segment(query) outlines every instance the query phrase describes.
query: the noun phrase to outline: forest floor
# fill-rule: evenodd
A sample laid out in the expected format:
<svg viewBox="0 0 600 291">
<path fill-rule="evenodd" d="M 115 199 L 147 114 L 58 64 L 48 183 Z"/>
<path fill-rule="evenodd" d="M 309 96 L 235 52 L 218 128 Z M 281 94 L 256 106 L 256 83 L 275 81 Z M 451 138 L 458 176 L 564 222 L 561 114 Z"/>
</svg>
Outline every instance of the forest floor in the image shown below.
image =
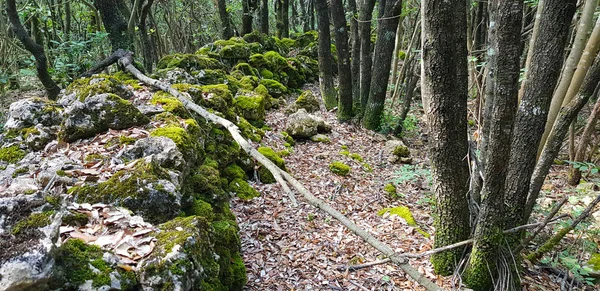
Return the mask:
<svg viewBox="0 0 600 291">
<path fill-rule="evenodd" d="M 404 206 L 409 208 L 421 229 L 428 234 L 434 235 L 432 212 L 433 202 L 430 172 L 426 149 L 426 137 L 422 109 L 418 108 L 413 112 L 419 120 L 416 132 L 408 133 L 408 137 L 404 140 L 411 150 L 412 164 L 391 164 L 382 153 L 385 142 L 383 136 L 351 123 L 338 123 L 334 112 L 318 112 L 334 129 L 329 135 L 331 143 L 318 143 L 310 141 L 299 141 L 290 151 L 290 155 L 284 158 L 288 171 L 300 181 L 312 194 L 325 201 L 350 219 L 399 253 L 421 253 L 433 248 L 433 236 L 426 237 L 400 217 L 387 214 L 381 216 L 377 213 L 384 208 Z M 242 251 L 248 274 L 247 290 L 425 290 L 411 280 L 394 264 L 382 264 L 351 272 L 336 270 L 339 266 L 360 264 L 384 259 L 380 253 L 328 215 L 308 204 L 301 196 L 297 197 L 299 205 L 294 208 L 278 184 L 252 184 L 263 195 L 248 202 L 236 199 L 231 204 L 241 229 Z M 523 281 L 524 290 L 559 290 L 564 279 L 534 266 L 525 266 Z M 276 150 L 285 150 L 280 133 L 285 130 L 286 115 L 283 108 L 267 114 L 267 123 L 274 131 L 269 131 L 261 143 Z M 442 277 L 435 275 L 428 256 L 418 259 L 411 259 L 410 264 L 434 282 L 448 290 L 461 289 L 459 276 Z M 554 170 L 545 186 L 547 193 L 541 204 L 547 204 L 560 199 L 566 189 L 564 183 L 565 165 Z M 344 177 L 333 174 L 328 167 L 332 161 L 341 161 L 351 166 L 350 174 Z M 349 152 L 359 154 L 372 170 L 365 169 L 364 165 L 340 153 L 345 145 Z M 399 197 L 393 199 L 382 189 L 389 182 L 396 184 Z M 317 88 L 312 87 L 313 92 L 318 95 Z"/>
</svg>

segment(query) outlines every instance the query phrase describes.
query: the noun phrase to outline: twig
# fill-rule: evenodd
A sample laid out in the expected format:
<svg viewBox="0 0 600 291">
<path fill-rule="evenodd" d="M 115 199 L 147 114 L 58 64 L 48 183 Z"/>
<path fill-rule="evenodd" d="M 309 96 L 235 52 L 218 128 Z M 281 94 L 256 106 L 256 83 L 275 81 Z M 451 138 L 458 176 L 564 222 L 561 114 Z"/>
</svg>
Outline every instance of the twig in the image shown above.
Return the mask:
<svg viewBox="0 0 600 291">
<path fill-rule="evenodd" d="M 534 232 L 533 234 L 525 238 L 519 246 L 512 251 L 515 253 L 517 253 L 524 249 L 545 227 L 553 218 L 558 212 L 563 205 L 568 201 L 568 196 L 565 196 L 551 211 L 549 215 L 542 223 Z"/>
</svg>

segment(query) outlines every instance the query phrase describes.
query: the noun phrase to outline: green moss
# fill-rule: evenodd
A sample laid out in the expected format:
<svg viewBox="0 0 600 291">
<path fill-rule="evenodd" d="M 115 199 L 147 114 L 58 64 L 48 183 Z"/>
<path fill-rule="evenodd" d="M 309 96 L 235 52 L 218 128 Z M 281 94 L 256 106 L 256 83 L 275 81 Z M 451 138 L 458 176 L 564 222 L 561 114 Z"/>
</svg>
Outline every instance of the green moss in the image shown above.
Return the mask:
<svg viewBox="0 0 600 291">
<path fill-rule="evenodd" d="M 350 152 L 347 150 L 343 150 L 339 152 L 341 153 L 339 154 L 346 156 L 350 156 Z"/>
<path fill-rule="evenodd" d="M 312 92 L 313 91 L 307 90 L 306 90 L 296 99 L 295 103 L 299 108 L 303 108 L 307 110 L 308 113 L 313 112 L 319 110 L 319 102 Z"/>
<path fill-rule="evenodd" d="M 390 213 L 392 215 L 396 215 L 400 217 L 405 220 L 408 225 L 415 228 L 417 231 L 427 238 L 431 237 L 430 236 L 430 235 L 422 230 L 416 222 L 409 208 L 405 206 L 398 206 L 400 207 L 389 208 L 385 208 L 377 212 L 380 217 L 386 213 Z M 388 184 L 387 186 L 392 184 Z M 395 187 L 394 190 L 395 192 Z"/>
<path fill-rule="evenodd" d="M 295 145 L 295 141 L 288 133 L 284 131 L 284 132 L 281 133 L 283 137 L 283 139 L 284 141 L 292 146 Z"/>
<path fill-rule="evenodd" d="M 600 254 L 598 253 L 594 253 L 596 254 L 592 254 L 592 255 L 589 261 L 588 260 L 588 265 L 590 265 L 593 269 L 597 271 L 600 270 Z"/>
<path fill-rule="evenodd" d="M 184 158 L 188 160 L 194 160 L 201 157 L 202 151 L 201 145 L 198 140 L 198 137 L 192 134 L 187 130 L 183 128 L 174 126 L 168 126 L 166 127 L 158 128 L 152 131 L 150 135 L 154 137 L 158 137 L 163 136 L 171 139 L 177 146 L 180 151 L 184 154 Z"/>
<path fill-rule="evenodd" d="M 343 150 L 348 150 L 349 149 L 348 146 L 344 145 L 342 145 L 341 148 Z"/>
<path fill-rule="evenodd" d="M 363 162 L 363 158 L 358 154 L 356 153 L 352 153 L 348 156 L 354 160 L 358 161 L 359 162 Z"/>
<path fill-rule="evenodd" d="M 119 135 L 119 140 L 120 144 L 125 145 L 130 145 L 135 143 L 136 141 L 136 139 L 132 137 L 121 135 L 120 137 Z"/>
<path fill-rule="evenodd" d="M 396 156 L 400 158 L 406 158 L 410 156 L 410 152 L 408 148 L 405 146 L 400 146 L 402 145 L 395 147 L 392 153 Z"/>
<path fill-rule="evenodd" d="M 219 54 L 222 58 L 227 59 L 245 59 L 249 58 L 251 53 L 248 45 L 237 43 L 239 44 L 233 44 L 224 46 L 220 49 Z"/>
<path fill-rule="evenodd" d="M 107 157 L 100 154 L 87 154 L 84 159 L 84 161 L 89 162 L 97 161 L 101 161 L 107 158 Z"/>
<path fill-rule="evenodd" d="M 344 176 L 348 175 L 350 171 L 350 166 L 347 165 L 339 161 L 333 161 L 329 166 L 330 171 L 337 175 Z"/>
<path fill-rule="evenodd" d="M 32 213 L 26 218 L 16 223 L 13 227 L 11 231 L 12 235 L 18 235 L 22 231 L 26 229 L 31 229 L 40 228 L 49 225 L 51 221 L 50 217 L 55 213 L 52 209 L 51 211 L 47 211 L 39 213 Z"/>
<path fill-rule="evenodd" d="M 25 157 L 25 152 L 18 147 L 20 146 L 14 145 L 13 146 L 7 147 L 0 149 L 0 161 L 4 161 L 8 163 L 15 163 L 19 161 Z"/>
<path fill-rule="evenodd" d="M 98 74 L 91 77 L 76 79 L 67 87 L 66 92 L 68 94 L 75 93 L 79 101 L 83 101 L 88 97 L 100 94 L 109 93 L 114 94 L 122 98 L 127 99 L 133 94 L 125 85 L 127 84 L 122 81 L 121 82 L 122 75 L 112 76 L 114 75 Z M 128 80 L 128 84 L 132 84 L 134 83 Z M 135 83 L 137 87 L 137 82 L 135 82 Z"/>
<path fill-rule="evenodd" d="M 278 151 L 277 154 L 281 157 L 286 157 L 290 155 L 291 154 L 290 151 L 286 150 L 280 150 L 282 151 Z"/>
<path fill-rule="evenodd" d="M 239 178 L 235 178 L 229 185 L 229 190 L 233 193 L 238 197 L 243 200 L 250 200 L 253 198 L 260 196 L 260 193 L 257 191 L 244 180 Z"/>
<path fill-rule="evenodd" d="M 169 112 L 164 112 L 159 114 L 158 114 L 153 117 L 153 121 L 162 121 L 167 126 L 179 126 L 180 124 L 180 120 L 181 118 Z"/>
<path fill-rule="evenodd" d="M 567 227 L 562 229 L 535 251 L 526 256 L 527 260 L 528 260 L 535 264 L 540 259 L 547 253 L 553 249 L 572 229 L 571 227 Z"/>
<path fill-rule="evenodd" d="M 229 197 L 226 192 L 222 189 L 220 172 L 215 168 L 205 165 L 201 165 L 201 166 L 193 170 L 191 175 L 185 185 L 187 193 L 192 193 L 197 199 L 201 199 L 209 203 L 214 206 L 220 203 L 227 202 Z"/>
<path fill-rule="evenodd" d="M 311 141 L 316 142 L 326 143 L 330 143 L 331 141 L 329 137 L 323 134 L 317 134 L 310 137 L 310 139 Z"/>
<path fill-rule="evenodd" d="M 158 62 L 157 69 L 178 68 L 199 70 L 206 69 L 221 69 L 225 66 L 217 60 L 204 55 L 194 54 L 172 54 L 164 57 Z"/>
<path fill-rule="evenodd" d="M 270 69 L 276 72 L 284 69 L 285 68 L 289 67 L 287 60 L 278 53 L 274 51 L 269 51 L 265 53 L 264 54 L 264 59 L 266 62 L 266 66 Z"/>
<path fill-rule="evenodd" d="M 260 147 L 256 150 L 260 153 L 266 157 L 270 160 L 277 166 L 286 172 L 285 162 L 272 148 L 266 147 Z M 273 183 L 276 181 L 272 174 L 269 170 L 262 166 L 258 170 L 259 177 L 262 182 L 268 184 Z"/>
<path fill-rule="evenodd" d="M 265 68 L 263 68 L 260 72 L 261 77 L 267 79 L 273 79 L 274 75 L 271 71 Z"/>
<path fill-rule="evenodd" d="M 393 183 L 389 183 L 384 186 L 384 191 L 388 194 L 392 196 L 397 194 L 396 190 L 397 191 L 396 187 Z"/>
<path fill-rule="evenodd" d="M 279 97 L 287 93 L 288 91 L 286 87 L 278 81 L 270 79 L 262 79 L 259 83 L 265 86 L 269 94 L 273 96 L 274 97 Z"/>
<path fill-rule="evenodd" d="M 154 94 L 150 102 L 155 105 L 160 105 L 165 111 L 173 113 L 173 114 L 184 118 L 189 117 L 189 114 L 183 103 L 173 96 L 163 91 L 159 91 Z"/>
<path fill-rule="evenodd" d="M 238 233 L 239 230 L 237 224 L 234 220 L 223 220 L 212 223 L 212 225 L 215 231 L 215 249 L 220 258 L 219 259 L 219 280 L 226 286 L 227 290 L 241 290 L 245 284 L 247 279 L 244 265 L 238 250 L 240 249 L 241 245 Z"/>
<path fill-rule="evenodd" d="M 255 127 L 244 118 L 243 117 L 239 117 L 236 124 L 239 128 L 241 133 L 244 137 L 248 138 L 253 141 L 257 142 L 261 141 L 263 136 L 264 136 L 264 131 Z"/>
<path fill-rule="evenodd" d="M 232 69 L 235 71 L 239 71 L 243 73 L 245 75 L 256 76 L 255 72 L 254 72 L 255 70 L 250 64 L 242 62 L 243 63 L 239 63 Z"/>
<path fill-rule="evenodd" d="M 238 94 L 234 100 L 234 104 L 239 115 L 243 116 L 246 119 L 252 121 L 263 121 L 266 115 L 265 108 L 265 98 L 262 96 L 254 93 L 250 91 L 245 91 Z"/>
<path fill-rule="evenodd" d="M 75 226 L 75 225 L 79 226 L 83 226 L 87 224 L 88 222 L 88 217 L 86 214 L 72 211 L 70 211 L 70 212 L 63 216 L 62 221 L 63 224 L 68 225 Z"/>
<path fill-rule="evenodd" d="M 200 216 L 205 218 L 209 221 L 212 221 L 214 218 L 214 211 L 210 203 L 200 199 L 195 199 L 191 215 L 195 215 Z"/>
<path fill-rule="evenodd" d="M 241 167 L 234 163 L 229 165 L 225 168 L 222 175 L 230 181 L 232 181 L 237 178 L 244 180 L 246 180 L 247 176 L 245 172 Z"/>
<path fill-rule="evenodd" d="M 30 170 L 26 167 L 21 167 L 17 169 L 16 169 L 13 174 L 13 178 L 15 178 L 20 175 L 28 172 Z"/>
</svg>

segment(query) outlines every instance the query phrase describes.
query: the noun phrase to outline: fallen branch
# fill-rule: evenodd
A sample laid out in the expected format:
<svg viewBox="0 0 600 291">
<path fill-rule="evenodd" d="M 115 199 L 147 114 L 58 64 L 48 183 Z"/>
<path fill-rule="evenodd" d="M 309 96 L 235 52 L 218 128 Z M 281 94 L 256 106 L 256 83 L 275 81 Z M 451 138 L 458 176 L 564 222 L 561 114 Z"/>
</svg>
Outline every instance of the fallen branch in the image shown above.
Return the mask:
<svg viewBox="0 0 600 291">
<path fill-rule="evenodd" d="M 563 205 L 568 201 L 568 196 L 565 196 L 551 211 L 549 215 L 542 223 L 534 232 L 533 234 L 525 238 L 518 247 L 513 250 L 513 253 L 518 253 L 526 247 L 545 227 L 553 218 L 558 212 Z"/>
<path fill-rule="evenodd" d="M 111 55 L 97 64 L 88 71 L 78 76 L 78 78 L 81 78 L 90 77 L 95 74 L 99 73 L 106 68 L 111 65 L 118 62 L 121 58 L 127 57 L 131 52 L 126 51 L 122 49 L 119 49 L 116 51 Z"/>
<path fill-rule="evenodd" d="M 381 252 L 396 264 L 412 278 L 428 290 L 442 290 L 441 287 L 432 282 L 410 265 L 407 260 L 396 253 L 389 247 L 355 224 L 338 211 L 333 208 L 323 201 L 310 194 L 305 187 L 288 173 L 282 170 L 255 149 L 252 146 L 240 133 L 238 127 L 230 121 L 209 112 L 204 108 L 196 104 L 186 96 L 171 87 L 170 85 L 148 77 L 143 74 L 132 65 L 132 55 L 128 54 L 119 60 L 119 64 L 127 71 L 131 73 L 142 82 L 150 86 L 153 86 L 171 94 L 184 104 L 185 107 L 195 112 L 204 118 L 215 123 L 222 125 L 229 131 L 234 139 L 240 146 L 245 151 L 270 171 L 289 196 L 293 205 L 297 205 L 292 190 L 286 185 L 286 180 L 299 192 L 307 199 L 310 204 L 321 209 L 338 220 L 345 226 Z"/>
</svg>

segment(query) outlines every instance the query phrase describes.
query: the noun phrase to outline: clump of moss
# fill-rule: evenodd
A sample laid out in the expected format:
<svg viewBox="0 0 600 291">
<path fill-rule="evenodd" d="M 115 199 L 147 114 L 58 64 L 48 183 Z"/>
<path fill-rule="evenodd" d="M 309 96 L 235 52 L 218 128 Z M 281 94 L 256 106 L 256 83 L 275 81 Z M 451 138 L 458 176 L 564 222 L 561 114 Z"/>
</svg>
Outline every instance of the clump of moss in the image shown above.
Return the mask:
<svg viewBox="0 0 600 291">
<path fill-rule="evenodd" d="M 174 68 L 176 67 L 189 70 L 193 69 L 197 70 L 208 69 L 221 69 L 225 66 L 217 60 L 204 55 L 196 54 L 172 54 L 164 57 L 159 61 L 157 65 L 157 69 L 161 69 Z"/>
<path fill-rule="evenodd" d="M 598 253 L 594 254 L 593 254 L 588 262 L 588 266 L 589 265 L 595 270 L 600 270 L 600 254 Z"/>
<path fill-rule="evenodd" d="M 358 161 L 359 162 L 363 162 L 363 157 L 356 153 L 352 153 L 348 156 L 354 160 Z"/>
<path fill-rule="evenodd" d="M 277 154 L 281 157 L 285 157 L 290 155 L 291 154 L 289 150 L 280 150 L 282 151 L 278 151 Z"/>
<path fill-rule="evenodd" d="M 229 165 L 225 168 L 222 175 L 230 181 L 232 181 L 237 178 L 245 180 L 247 179 L 247 176 L 245 172 L 241 167 L 234 163 Z"/>
<path fill-rule="evenodd" d="M 253 198 L 260 196 L 260 193 L 251 186 L 244 180 L 239 178 L 235 178 L 229 185 L 229 190 L 233 193 L 238 197 L 243 200 L 250 200 Z"/>
<path fill-rule="evenodd" d="M 263 68 L 260 72 L 261 77 L 267 79 L 274 79 L 274 73 L 269 70 L 265 68 Z"/>
<path fill-rule="evenodd" d="M 195 199 L 192 209 L 192 213 L 189 214 L 203 217 L 207 219 L 208 221 L 212 221 L 213 220 L 215 215 L 212 207 L 211 204 L 201 199 Z"/>
<path fill-rule="evenodd" d="M 19 161 L 25 157 L 25 153 L 24 151 L 20 149 L 18 145 L 14 145 L 12 146 L 11 146 L 0 149 L 0 161 L 4 161 L 8 163 L 15 163 Z"/>
<path fill-rule="evenodd" d="M 203 200 L 209 203 L 213 206 L 227 201 L 228 197 L 222 186 L 220 172 L 216 168 L 206 165 L 202 165 L 191 172 L 195 173 L 189 177 L 185 185 L 188 189 L 186 191 L 187 193 L 191 193 L 198 198 Z"/>
<path fill-rule="evenodd" d="M 174 141 L 178 148 L 184 155 L 185 158 L 189 160 L 194 160 L 198 158 L 203 154 L 201 145 L 198 140 L 198 137 L 191 134 L 185 129 L 181 127 L 173 126 L 166 126 L 168 127 L 158 128 L 152 131 L 150 135 L 154 137 L 158 137 L 163 136 L 169 138 Z"/>
<path fill-rule="evenodd" d="M 75 93 L 79 101 L 83 101 L 88 97 L 100 94 L 109 93 L 114 94 L 124 99 L 129 99 L 133 94 L 118 77 L 102 74 L 98 74 L 91 77 L 76 79 L 67 87 L 67 94 Z"/>
<path fill-rule="evenodd" d="M 266 112 L 265 111 L 265 98 L 262 96 L 250 91 L 244 91 L 238 94 L 234 100 L 234 104 L 239 114 L 248 120 L 253 121 L 263 121 L 265 117 Z"/>
<path fill-rule="evenodd" d="M 316 142 L 326 143 L 330 143 L 331 141 L 329 137 L 323 134 L 317 134 L 310 137 L 310 139 L 311 141 Z"/>
<path fill-rule="evenodd" d="M 158 91 L 158 92 L 154 94 L 150 102 L 155 105 L 160 105 L 165 111 L 170 112 L 178 116 L 185 118 L 189 117 L 189 113 L 181 101 L 171 95 L 167 93 L 162 91 Z"/>
<path fill-rule="evenodd" d="M 130 145 L 135 143 L 136 141 L 136 139 L 132 137 L 122 135 L 120 136 L 119 137 L 119 143 L 123 145 Z"/>
<path fill-rule="evenodd" d="M 313 91 L 307 90 L 306 90 L 296 99 L 295 103 L 297 107 L 306 109 L 306 111 L 310 113 L 319 110 L 319 102 L 312 92 Z"/>
<path fill-rule="evenodd" d="M 399 158 L 406 158 L 410 156 L 410 152 L 408 148 L 405 146 L 403 146 L 399 145 L 401 146 L 396 146 L 393 151 L 392 154 L 398 157 Z"/>
<path fill-rule="evenodd" d="M 90 153 L 85 156 L 84 161 L 87 162 L 101 161 L 107 158 L 107 157 L 100 154 Z"/>
<path fill-rule="evenodd" d="M 430 237 L 430 235 L 422 230 L 417 223 L 414 218 L 409 208 L 405 206 L 398 206 L 400 207 L 389 208 L 385 208 L 381 210 L 377 213 L 380 217 L 386 213 L 390 213 L 390 215 L 396 215 L 404 219 L 409 226 L 414 227 L 420 233 L 424 236 L 428 238 Z"/>
<path fill-rule="evenodd" d="M 120 279 L 121 287 L 124 291 L 137 285 L 133 272 L 115 268 L 103 260 L 103 252 L 99 247 L 92 245 L 88 245 L 80 239 L 69 239 L 52 254 L 55 259 L 56 266 L 51 278 L 50 285 L 51 289 L 68 287 L 75 289 L 90 279 L 93 287 L 111 286 L 111 274 Z"/>
<path fill-rule="evenodd" d="M 14 178 L 20 175 L 28 172 L 30 170 L 26 167 L 21 167 L 17 169 L 16 169 L 13 174 L 13 178 Z"/>
<path fill-rule="evenodd" d="M 384 190 L 388 195 L 392 196 L 396 195 L 396 187 L 393 183 L 389 183 L 384 186 Z"/>
<path fill-rule="evenodd" d="M 342 150 L 341 149 L 340 154 L 346 156 L 350 156 L 350 152 L 347 150 Z"/>
<path fill-rule="evenodd" d="M 275 97 L 279 97 L 287 93 L 288 91 L 286 87 L 278 81 L 270 79 L 261 79 L 260 84 L 264 85 L 268 91 L 271 96 Z"/>
<path fill-rule="evenodd" d="M 49 225 L 51 221 L 50 217 L 56 213 L 52 210 L 38 213 L 34 213 L 30 214 L 27 218 L 20 221 L 15 224 L 10 232 L 14 235 L 18 235 L 21 232 L 26 229 L 31 229 L 40 228 Z"/>
<path fill-rule="evenodd" d="M 291 146 L 295 145 L 295 140 L 285 131 L 281 133 L 284 141 Z"/>
<path fill-rule="evenodd" d="M 329 166 L 330 171 L 337 175 L 344 176 L 348 175 L 350 171 L 350 166 L 347 165 L 339 161 L 333 161 Z"/>
<path fill-rule="evenodd" d="M 285 171 L 286 171 L 285 162 L 272 148 L 268 147 L 260 147 L 256 150 L 270 160 L 278 167 Z M 262 182 L 268 184 L 273 183 L 276 181 L 272 174 L 269 170 L 262 166 L 258 170 L 259 177 Z"/>
<path fill-rule="evenodd" d="M 253 141 L 258 142 L 261 140 L 265 133 L 261 129 L 257 128 L 250 123 L 244 118 L 243 117 L 239 117 L 236 124 L 239 128 L 242 135 L 249 139 Z"/>
<path fill-rule="evenodd" d="M 64 216 L 63 215 L 62 222 L 63 224 L 70 225 L 85 226 L 88 222 L 88 216 L 85 214 L 77 212 L 71 211 L 69 213 Z"/>
</svg>

